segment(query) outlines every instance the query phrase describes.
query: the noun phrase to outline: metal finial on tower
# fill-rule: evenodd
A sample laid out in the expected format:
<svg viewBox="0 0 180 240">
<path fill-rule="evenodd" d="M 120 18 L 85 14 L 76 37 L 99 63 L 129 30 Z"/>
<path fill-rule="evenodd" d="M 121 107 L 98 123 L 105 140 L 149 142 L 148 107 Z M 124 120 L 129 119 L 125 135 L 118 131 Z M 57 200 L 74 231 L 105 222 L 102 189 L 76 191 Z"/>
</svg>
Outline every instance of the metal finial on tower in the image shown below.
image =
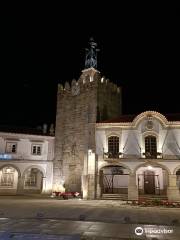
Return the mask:
<svg viewBox="0 0 180 240">
<path fill-rule="evenodd" d="M 97 46 L 97 44 L 92 37 L 91 37 L 89 41 L 89 43 L 90 47 L 88 48 L 86 48 L 85 66 L 85 68 L 89 68 L 94 67 L 92 68 L 97 68 L 97 51 L 98 51 L 100 50 L 96 48 Z"/>
</svg>

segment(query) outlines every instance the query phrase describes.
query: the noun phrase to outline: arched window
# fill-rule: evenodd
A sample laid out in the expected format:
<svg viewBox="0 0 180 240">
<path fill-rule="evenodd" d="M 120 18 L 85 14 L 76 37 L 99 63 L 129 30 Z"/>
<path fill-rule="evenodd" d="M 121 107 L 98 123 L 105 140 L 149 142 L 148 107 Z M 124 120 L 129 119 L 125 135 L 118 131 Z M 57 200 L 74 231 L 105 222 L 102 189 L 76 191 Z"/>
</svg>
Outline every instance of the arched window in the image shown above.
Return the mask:
<svg viewBox="0 0 180 240">
<path fill-rule="evenodd" d="M 119 158 L 119 137 L 115 136 L 112 136 L 108 138 L 108 153 L 109 153 L 108 157 L 111 158 Z"/>
<path fill-rule="evenodd" d="M 156 137 L 154 136 L 149 136 L 145 137 L 145 154 L 146 158 L 157 158 L 157 144 Z"/>
<path fill-rule="evenodd" d="M 15 169 L 11 167 L 7 166 L 9 167 L 5 167 L 2 169 L 1 176 L 0 186 L 13 187 L 14 179 L 14 175 Z"/>
<path fill-rule="evenodd" d="M 32 169 L 29 169 L 25 175 L 25 186 L 28 187 L 26 186 L 31 187 L 35 187 L 37 184 L 37 178 L 39 170 L 35 168 L 30 168 Z"/>
</svg>

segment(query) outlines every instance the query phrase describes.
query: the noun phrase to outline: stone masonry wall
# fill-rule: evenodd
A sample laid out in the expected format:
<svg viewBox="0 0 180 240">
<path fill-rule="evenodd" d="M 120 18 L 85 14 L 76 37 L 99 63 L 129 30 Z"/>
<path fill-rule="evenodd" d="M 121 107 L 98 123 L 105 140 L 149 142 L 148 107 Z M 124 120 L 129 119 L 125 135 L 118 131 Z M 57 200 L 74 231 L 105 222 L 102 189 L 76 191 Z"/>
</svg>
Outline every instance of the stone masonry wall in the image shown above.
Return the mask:
<svg viewBox="0 0 180 240">
<path fill-rule="evenodd" d="M 108 117 L 113 117 L 119 113 L 116 109 L 117 105 L 114 101 L 118 99 L 120 94 L 115 85 L 106 86 L 109 82 L 100 85 L 101 79 L 100 73 L 96 70 L 92 68 L 83 71 L 78 81 L 73 80 L 70 87 L 69 83 L 65 83 L 65 87 L 58 85 L 57 106 L 56 124 L 55 145 L 55 150 L 53 190 L 61 190 L 64 186 L 66 191 L 81 191 L 81 180 L 84 169 L 84 160 L 87 158 L 88 148 L 95 152 L 95 129 L 97 118 L 97 113 L 98 105 L 102 115 L 104 110 L 102 106 L 106 106 L 108 110 Z M 80 88 L 80 92 L 76 95 L 72 94 L 72 87 L 77 84 Z M 110 100 L 107 100 L 108 91 L 110 91 Z M 103 88 L 102 89 L 98 91 L 99 88 Z M 114 105 L 111 103 L 114 102 Z"/>
</svg>

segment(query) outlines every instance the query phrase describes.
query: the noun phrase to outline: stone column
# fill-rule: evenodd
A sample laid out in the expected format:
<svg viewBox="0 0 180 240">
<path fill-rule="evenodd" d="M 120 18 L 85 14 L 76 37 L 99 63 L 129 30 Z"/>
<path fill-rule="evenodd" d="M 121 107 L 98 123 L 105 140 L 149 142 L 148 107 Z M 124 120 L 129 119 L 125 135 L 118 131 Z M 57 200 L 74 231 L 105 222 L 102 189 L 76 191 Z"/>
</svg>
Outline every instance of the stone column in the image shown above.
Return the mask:
<svg viewBox="0 0 180 240">
<path fill-rule="evenodd" d="M 136 174 L 129 174 L 128 185 L 128 200 L 138 200 L 138 189 L 136 183 Z"/>
<path fill-rule="evenodd" d="M 83 197 L 82 195 L 83 199 L 87 199 L 88 198 L 87 193 L 88 195 L 88 180 L 87 175 L 83 175 L 81 178 L 82 184 L 82 191 Z"/>
<path fill-rule="evenodd" d="M 24 177 L 18 176 L 17 190 L 17 194 L 22 194 L 24 191 Z"/>
<path fill-rule="evenodd" d="M 97 174 L 97 187 L 96 198 L 99 199 L 100 199 L 102 195 L 101 184 L 101 172 L 98 176 Z"/>
<path fill-rule="evenodd" d="M 170 174 L 168 175 L 169 179 L 169 183 L 168 181 L 169 185 L 168 183 L 167 194 L 168 200 L 173 201 L 179 201 L 180 199 L 180 194 L 176 181 L 176 175 L 174 174 Z"/>
<path fill-rule="evenodd" d="M 96 196 L 98 199 L 102 197 L 103 189 L 103 170 L 100 170 L 99 173 L 99 175 L 97 175 L 97 196 Z"/>
<path fill-rule="evenodd" d="M 95 199 L 95 175 L 93 174 L 88 174 L 88 191 L 87 198 L 90 199 Z"/>
<path fill-rule="evenodd" d="M 46 188 L 46 177 L 42 177 L 42 189 L 41 193 L 44 194 L 48 194 Z"/>
<path fill-rule="evenodd" d="M 84 173 L 86 173 L 82 176 L 82 180 L 83 198 L 86 199 L 95 199 L 95 153 L 92 152 L 92 150 L 88 150 L 87 157 L 87 159 L 85 159 L 85 169 Z"/>
</svg>

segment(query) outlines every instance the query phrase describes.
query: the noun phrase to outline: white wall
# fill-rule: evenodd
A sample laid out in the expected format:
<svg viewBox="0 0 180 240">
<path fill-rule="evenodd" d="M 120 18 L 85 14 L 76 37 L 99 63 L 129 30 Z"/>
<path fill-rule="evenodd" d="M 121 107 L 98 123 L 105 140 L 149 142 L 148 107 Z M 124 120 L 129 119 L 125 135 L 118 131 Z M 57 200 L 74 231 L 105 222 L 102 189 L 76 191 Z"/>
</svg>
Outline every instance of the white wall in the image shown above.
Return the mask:
<svg viewBox="0 0 180 240">
<path fill-rule="evenodd" d="M 6 142 L 16 142 L 17 144 L 17 152 L 15 153 L 8 153 L 8 155 L 10 155 L 12 159 L 18 159 L 37 160 L 53 160 L 54 156 L 54 137 L 47 136 L 31 135 L 20 134 L 8 133 L 0 133 L 0 154 L 5 154 L 6 152 Z M 33 155 L 32 152 L 32 146 L 33 144 L 42 145 L 42 150 L 41 155 Z"/>
<path fill-rule="evenodd" d="M 180 159 L 180 127 L 174 128 L 168 128 L 163 126 L 159 119 L 153 118 L 153 129 L 149 130 L 146 128 L 147 120 L 146 118 L 143 118 L 134 129 L 131 127 L 131 123 L 129 123 L 129 127 L 124 128 L 120 123 L 113 127 L 110 123 L 108 126 L 108 123 L 102 126 L 97 125 L 96 134 L 96 152 L 99 156 L 103 154 L 103 147 L 105 152 L 109 151 L 108 150 L 108 136 L 113 135 L 119 136 L 119 151 L 124 153 L 123 157 L 135 156 L 139 156 L 143 157 L 143 153 L 145 152 L 145 136 L 152 135 L 156 136 L 157 142 L 157 152 L 163 153 L 164 158 L 175 159 Z"/>
<path fill-rule="evenodd" d="M 18 170 L 20 177 L 24 176 L 25 171 L 30 168 L 38 168 L 42 172 L 43 176 L 43 193 L 50 193 L 52 189 L 53 175 L 53 170 L 54 148 L 54 137 L 50 136 L 29 135 L 27 134 L 4 133 L 0 133 L 0 152 L 1 156 L 0 163 L 0 169 L 8 165 L 18 169 L 16 173 L 13 189 L 17 190 L 18 180 Z M 17 142 L 17 153 L 7 153 L 12 158 L 8 159 L 2 159 L 3 154 L 6 154 L 6 142 Z M 32 144 L 42 144 L 42 155 L 31 155 Z M 38 188 L 41 186 L 38 184 Z M 1 194 L 1 187 L 0 192 Z M 12 192 L 15 193 L 16 191 Z"/>
</svg>

